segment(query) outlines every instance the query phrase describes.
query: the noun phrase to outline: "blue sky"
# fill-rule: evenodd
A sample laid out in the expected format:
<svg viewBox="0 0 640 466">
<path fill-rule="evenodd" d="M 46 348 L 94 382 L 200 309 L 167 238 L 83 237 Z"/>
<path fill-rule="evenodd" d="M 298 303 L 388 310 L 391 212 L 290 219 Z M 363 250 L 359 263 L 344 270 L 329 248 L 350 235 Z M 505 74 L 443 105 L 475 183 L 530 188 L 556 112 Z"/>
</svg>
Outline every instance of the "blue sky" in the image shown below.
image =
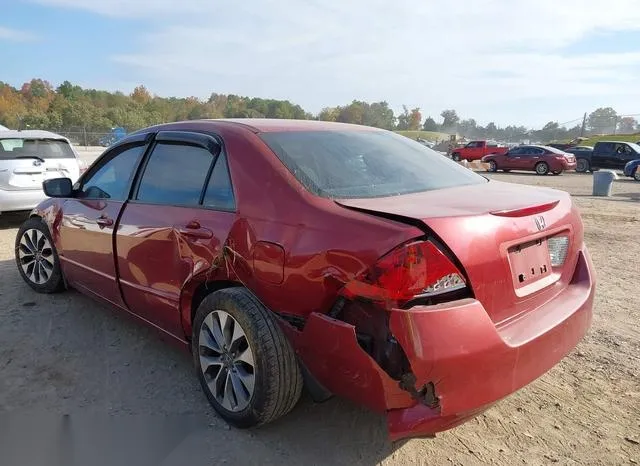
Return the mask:
<svg viewBox="0 0 640 466">
<path fill-rule="evenodd" d="M 420 107 L 424 115 L 437 116 L 444 108 L 455 108 L 462 117 L 473 117 L 481 123 L 520 124 L 537 127 L 551 120 L 563 122 L 580 118 L 582 114 L 601 106 L 612 106 L 621 114 L 640 114 L 640 11 L 635 0 L 473 0 L 305 0 L 61 0 L 0 0 L 0 80 L 18 86 L 35 76 L 57 85 L 65 79 L 85 87 L 129 92 L 140 83 L 158 95 L 207 97 L 212 92 L 290 99 L 312 112 L 356 99 L 388 101 L 396 111 L 404 105 Z"/>
</svg>

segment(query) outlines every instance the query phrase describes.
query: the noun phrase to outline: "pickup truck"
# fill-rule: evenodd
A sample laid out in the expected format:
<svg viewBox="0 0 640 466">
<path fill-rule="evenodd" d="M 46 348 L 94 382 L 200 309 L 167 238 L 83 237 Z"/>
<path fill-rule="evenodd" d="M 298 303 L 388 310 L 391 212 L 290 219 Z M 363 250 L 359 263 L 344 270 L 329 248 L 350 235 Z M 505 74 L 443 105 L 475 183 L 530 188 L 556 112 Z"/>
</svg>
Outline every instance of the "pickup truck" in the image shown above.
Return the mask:
<svg viewBox="0 0 640 466">
<path fill-rule="evenodd" d="M 626 164 L 630 161 L 640 159 L 640 145 L 633 143 L 618 141 L 600 141 L 595 144 L 591 157 L 589 169 L 593 171 L 602 168 L 620 170 L 624 170 Z"/>
<path fill-rule="evenodd" d="M 502 155 L 507 153 L 509 149 L 507 146 L 503 146 L 484 140 L 479 140 L 475 141 L 472 141 L 462 147 L 454 148 L 451 153 L 451 158 L 455 161 L 467 160 L 468 161 L 481 160 L 485 155 L 496 154 Z"/>
</svg>

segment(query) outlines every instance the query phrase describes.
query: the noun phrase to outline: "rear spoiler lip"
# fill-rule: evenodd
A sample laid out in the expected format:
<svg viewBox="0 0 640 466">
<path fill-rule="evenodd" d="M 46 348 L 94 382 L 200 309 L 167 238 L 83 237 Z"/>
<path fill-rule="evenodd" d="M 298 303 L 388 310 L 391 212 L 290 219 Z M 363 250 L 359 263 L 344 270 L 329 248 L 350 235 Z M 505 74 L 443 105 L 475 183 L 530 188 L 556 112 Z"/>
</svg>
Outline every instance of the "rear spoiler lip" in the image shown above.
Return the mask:
<svg viewBox="0 0 640 466">
<path fill-rule="evenodd" d="M 538 214 L 544 212 L 548 211 L 556 207 L 560 202 L 560 200 L 556 200 L 551 202 L 530 206 L 519 208 L 495 211 L 490 212 L 491 215 L 505 217 L 521 217 Z"/>
</svg>

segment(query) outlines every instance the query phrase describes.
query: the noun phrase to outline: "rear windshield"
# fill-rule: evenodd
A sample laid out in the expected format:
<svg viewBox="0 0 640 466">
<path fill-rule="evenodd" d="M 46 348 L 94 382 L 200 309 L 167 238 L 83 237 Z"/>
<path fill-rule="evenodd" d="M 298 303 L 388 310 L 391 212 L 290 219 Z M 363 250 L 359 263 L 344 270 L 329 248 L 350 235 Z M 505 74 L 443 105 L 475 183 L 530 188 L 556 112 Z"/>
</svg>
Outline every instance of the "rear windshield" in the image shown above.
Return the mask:
<svg viewBox="0 0 640 466">
<path fill-rule="evenodd" d="M 11 138 L 0 139 L 0 159 L 9 159 L 38 157 L 44 159 L 51 159 L 74 158 L 75 156 L 71 147 L 66 141 L 50 139 L 33 139 Z"/>
<path fill-rule="evenodd" d="M 411 139 L 386 131 L 307 131 L 301 132 L 282 132 L 264 133 L 260 136 L 296 178 L 312 193 L 329 198 L 367 198 L 391 196 L 487 182 L 488 180 L 461 166 L 431 149 Z"/>
</svg>

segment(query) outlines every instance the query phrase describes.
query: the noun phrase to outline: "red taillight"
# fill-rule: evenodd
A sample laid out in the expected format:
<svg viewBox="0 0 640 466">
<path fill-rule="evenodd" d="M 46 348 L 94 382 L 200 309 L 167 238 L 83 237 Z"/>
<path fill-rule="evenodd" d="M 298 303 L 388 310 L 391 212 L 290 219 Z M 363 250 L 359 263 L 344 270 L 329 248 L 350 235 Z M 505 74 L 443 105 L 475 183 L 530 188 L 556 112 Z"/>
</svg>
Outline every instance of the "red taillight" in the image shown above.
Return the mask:
<svg viewBox="0 0 640 466">
<path fill-rule="evenodd" d="M 345 287 L 347 295 L 363 297 L 376 300 L 389 300 L 403 303 L 418 297 L 430 297 L 465 288 L 467 284 L 462 274 L 452 261 L 432 242 L 420 240 L 402 245 L 381 258 L 367 274 L 359 280 L 350 283 Z"/>
</svg>

